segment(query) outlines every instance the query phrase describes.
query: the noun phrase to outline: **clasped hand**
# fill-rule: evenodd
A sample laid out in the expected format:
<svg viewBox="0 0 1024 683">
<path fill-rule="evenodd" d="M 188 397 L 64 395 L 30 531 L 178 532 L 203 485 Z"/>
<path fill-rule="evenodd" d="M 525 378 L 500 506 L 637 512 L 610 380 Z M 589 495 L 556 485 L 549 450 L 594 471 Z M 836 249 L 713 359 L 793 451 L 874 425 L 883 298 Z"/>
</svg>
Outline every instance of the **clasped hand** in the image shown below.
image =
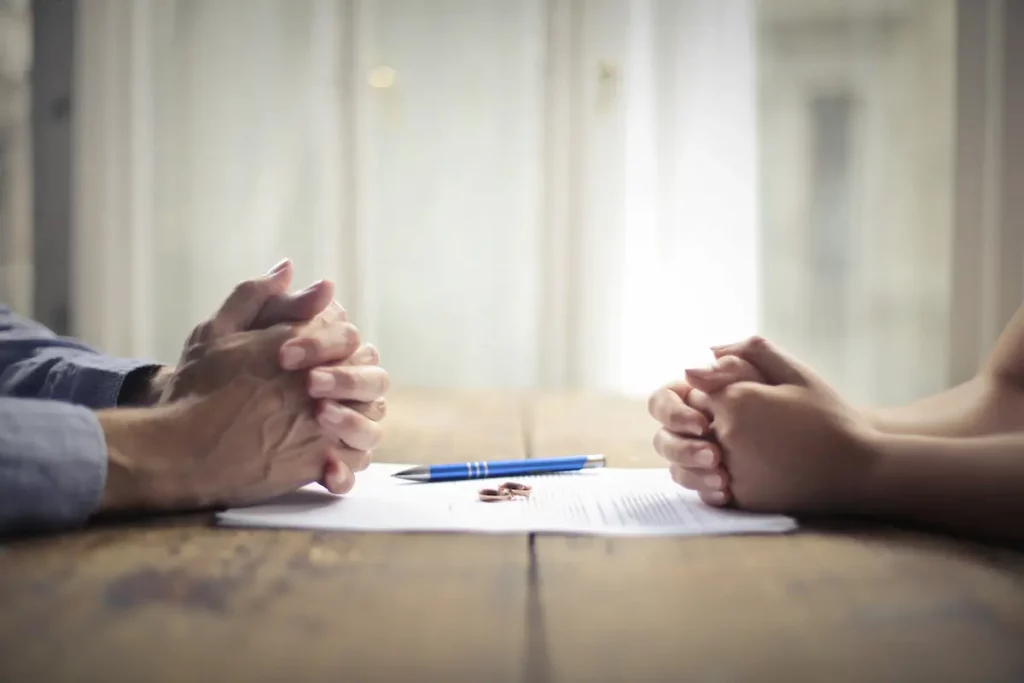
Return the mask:
<svg viewBox="0 0 1024 683">
<path fill-rule="evenodd" d="M 345 493 L 354 486 L 354 474 L 366 468 L 381 437 L 379 421 L 385 417 L 389 376 L 380 366 L 377 349 L 361 342 L 359 331 L 333 301 L 333 286 L 322 281 L 295 295 L 286 294 L 292 278 L 291 263 L 284 261 L 263 277 L 240 283 L 212 317 L 197 326 L 187 339 L 178 365 L 164 375 L 156 403 L 134 420 L 132 411 L 114 411 L 105 416 L 110 461 L 103 510 L 146 508 L 173 509 L 245 504 L 281 494 L 317 480 L 333 493 Z"/>
<path fill-rule="evenodd" d="M 872 431 L 867 422 L 817 375 L 761 338 L 751 338 L 741 343 L 715 348 L 716 362 L 712 368 L 687 370 L 686 379 L 662 387 L 649 398 L 649 412 L 661 425 L 653 440 L 656 451 L 669 461 L 672 477 L 679 484 L 698 493 L 704 502 L 719 506 L 732 503 L 743 509 L 764 512 L 826 512 L 855 506 L 875 459 L 871 446 Z"/>
</svg>

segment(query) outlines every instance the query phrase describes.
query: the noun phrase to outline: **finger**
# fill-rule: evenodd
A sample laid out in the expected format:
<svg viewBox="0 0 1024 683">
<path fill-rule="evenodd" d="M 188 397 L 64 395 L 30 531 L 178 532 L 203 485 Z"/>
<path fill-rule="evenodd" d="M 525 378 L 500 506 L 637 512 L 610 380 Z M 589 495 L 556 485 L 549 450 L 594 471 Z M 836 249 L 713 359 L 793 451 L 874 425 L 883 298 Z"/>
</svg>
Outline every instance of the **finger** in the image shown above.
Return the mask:
<svg viewBox="0 0 1024 683">
<path fill-rule="evenodd" d="M 732 355 L 720 357 L 712 368 L 695 368 L 686 370 L 686 377 L 690 385 L 707 393 L 715 393 L 730 384 L 743 381 L 758 382 L 766 382 L 765 378 L 753 365 L 741 358 Z"/>
<path fill-rule="evenodd" d="M 369 402 L 342 402 L 341 404 L 359 413 L 365 417 L 376 422 L 383 420 L 387 414 L 387 404 L 385 398 L 381 397 Z"/>
<path fill-rule="evenodd" d="M 737 382 L 724 387 L 721 391 L 709 396 L 709 401 L 712 405 L 712 410 L 716 417 L 716 433 L 719 439 L 726 439 L 726 434 L 731 431 L 730 427 L 744 423 L 746 414 L 752 410 L 756 412 L 765 400 L 778 399 L 786 395 L 790 391 L 804 391 L 791 385 L 774 386 L 769 384 L 749 382 Z"/>
<path fill-rule="evenodd" d="M 296 336 L 283 344 L 280 351 L 280 364 L 286 370 L 308 369 L 345 360 L 353 354 L 359 347 L 360 342 L 358 330 L 350 322 L 338 322 L 340 323 L 322 324 L 316 323 L 305 326 L 297 332 Z"/>
<path fill-rule="evenodd" d="M 672 463 L 685 467 L 711 469 L 717 467 L 721 461 L 718 449 L 715 445 L 705 440 L 685 437 L 663 428 L 654 436 L 654 445 L 656 452 Z"/>
<path fill-rule="evenodd" d="M 353 473 L 363 472 L 368 468 L 372 461 L 372 451 L 362 451 L 351 449 L 343 449 L 338 455 Z"/>
<path fill-rule="evenodd" d="M 336 494 L 344 494 L 351 490 L 354 485 L 355 481 L 354 475 L 351 470 L 338 455 L 332 452 L 328 457 L 324 466 L 324 472 L 320 483 L 330 492 Z"/>
<path fill-rule="evenodd" d="M 344 365 L 319 366 L 309 373 L 308 390 L 312 398 L 327 398 L 344 401 L 369 402 L 384 395 L 389 387 L 389 373 L 379 366 L 362 365 L 350 366 Z"/>
<path fill-rule="evenodd" d="M 762 337 L 754 336 L 735 344 L 712 348 L 716 357 L 730 355 L 737 356 L 751 363 L 764 377 L 771 384 L 791 384 L 799 386 L 806 386 L 813 381 L 816 376 L 809 368 L 773 345 Z"/>
<path fill-rule="evenodd" d="M 689 393 L 689 387 L 684 387 L 677 386 L 672 389 L 671 385 L 662 388 L 652 394 L 648 402 L 648 410 L 651 416 L 671 431 L 681 434 L 700 436 L 707 433 L 709 427 L 707 418 L 697 410 L 686 404 L 685 398 Z"/>
<path fill-rule="evenodd" d="M 698 411 L 708 420 L 713 419 L 714 414 L 713 403 L 709 395 L 703 391 L 695 388 L 689 392 L 686 402 L 690 408 Z"/>
<path fill-rule="evenodd" d="M 732 499 L 732 495 L 730 490 L 727 489 L 723 491 L 698 492 L 701 501 L 711 506 L 720 507 L 727 505 Z"/>
<path fill-rule="evenodd" d="M 689 468 L 678 465 L 672 465 L 670 469 L 674 481 L 685 488 L 703 493 L 724 492 L 728 487 L 728 474 L 723 468 L 709 469 Z"/>
<path fill-rule="evenodd" d="M 348 365 L 378 365 L 380 361 L 380 355 L 376 347 L 371 344 L 364 344 L 351 356 L 342 363 Z"/>
<path fill-rule="evenodd" d="M 361 451 L 369 451 L 377 446 L 382 436 L 382 431 L 379 424 L 356 411 L 346 406 L 333 402 L 323 402 L 319 407 L 317 418 L 326 434 L 340 441 L 350 448 Z"/>
<path fill-rule="evenodd" d="M 285 259 L 274 267 L 265 276 L 245 281 L 237 285 L 210 322 L 216 336 L 221 336 L 250 329 L 265 304 L 271 299 L 285 292 L 291 281 L 293 268 L 291 262 Z"/>
<path fill-rule="evenodd" d="M 346 317 L 345 311 L 333 303 L 334 283 L 322 279 L 297 293 L 289 294 L 282 292 L 267 300 L 252 323 L 252 329 L 261 329 L 282 323 L 298 323 L 311 321 L 319 315 L 329 316 L 328 322 L 344 321 Z"/>
</svg>

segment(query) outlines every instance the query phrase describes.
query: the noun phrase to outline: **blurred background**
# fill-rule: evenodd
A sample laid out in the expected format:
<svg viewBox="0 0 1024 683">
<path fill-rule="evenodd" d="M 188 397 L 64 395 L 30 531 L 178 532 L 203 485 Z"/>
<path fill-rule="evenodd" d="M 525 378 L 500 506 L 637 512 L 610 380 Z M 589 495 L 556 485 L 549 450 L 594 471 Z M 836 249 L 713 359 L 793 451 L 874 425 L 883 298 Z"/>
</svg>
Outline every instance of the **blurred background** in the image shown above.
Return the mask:
<svg viewBox="0 0 1024 683">
<path fill-rule="evenodd" d="M 300 287 L 322 276 L 338 282 L 338 299 L 381 353 L 396 386 L 583 388 L 642 394 L 709 357 L 707 347 L 760 331 L 805 359 L 857 403 L 903 402 L 967 377 L 1021 299 L 1024 265 L 1015 182 L 1024 178 L 1011 146 L 1024 134 L 1024 58 L 1006 33 L 1021 22 L 1019 3 L 984 0 L 342 0 L 0 0 L 0 300 L 64 333 L 78 335 L 110 352 L 173 362 L 190 327 L 212 311 L 234 284 L 289 256 L 296 262 Z"/>
</svg>

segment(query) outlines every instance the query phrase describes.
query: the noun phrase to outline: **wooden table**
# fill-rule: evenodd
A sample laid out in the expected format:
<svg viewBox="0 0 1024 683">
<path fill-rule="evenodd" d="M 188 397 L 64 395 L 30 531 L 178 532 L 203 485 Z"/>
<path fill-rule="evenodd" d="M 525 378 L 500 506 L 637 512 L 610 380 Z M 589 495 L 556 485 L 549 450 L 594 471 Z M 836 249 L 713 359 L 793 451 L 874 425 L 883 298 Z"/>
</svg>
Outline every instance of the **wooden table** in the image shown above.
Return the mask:
<svg viewBox="0 0 1024 683">
<path fill-rule="evenodd" d="M 0 681 L 528 681 L 823 681 L 963 681 L 1012 683 L 1024 682 L 1024 554 L 890 528 L 810 528 L 788 536 L 673 539 L 618 539 L 504 536 L 350 534 L 213 528 L 207 516 L 189 516 L 8 543 L 0 552 Z M 641 403 L 613 397 L 422 393 L 395 394 L 381 461 L 459 461 L 485 453 L 494 458 L 536 457 L 577 452 L 603 452 L 618 466 L 659 466 L 650 445 L 654 428 Z"/>
</svg>

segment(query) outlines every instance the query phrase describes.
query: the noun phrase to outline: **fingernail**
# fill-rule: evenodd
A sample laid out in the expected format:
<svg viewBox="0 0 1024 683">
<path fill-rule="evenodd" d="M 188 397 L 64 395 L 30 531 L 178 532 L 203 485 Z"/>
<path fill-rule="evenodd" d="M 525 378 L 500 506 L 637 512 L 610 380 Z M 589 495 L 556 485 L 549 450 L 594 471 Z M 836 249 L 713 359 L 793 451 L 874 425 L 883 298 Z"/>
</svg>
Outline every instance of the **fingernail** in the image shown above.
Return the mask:
<svg viewBox="0 0 1024 683">
<path fill-rule="evenodd" d="M 313 395 L 325 395 L 334 387 L 334 380 L 333 375 L 325 371 L 319 370 L 314 370 L 310 376 L 310 390 Z"/>
<path fill-rule="evenodd" d="M 708 449 L 703 449 L 695 454 L 694 459 L 695 464 L 702 466 L 709 467 L 714 464 L 715 457 L 713 452 Z"/>
<path fill-rule="evenodd" d="M 725 502 L 725 493 L 721 491 L 716 491 L 705 494 L 708 502 L 716 504 L 721 504 Z"/>
<path fill-rule="evenodd" d="M 710 488 L 716 489 L 720 487 L 722 483 L 722 479 L 720 475 L 710 475 L 704 478 L 705 485 Z"/>
<path fill-rule="evenodd" d="M 277 274 L 282 271 L 287 267 L 290 262 L 290 258 L 285 258 L 280 261 L 267 272 L 267 276 Z"/>
<path fill-rule="evenodd" d="M 300 346 L 295 344 L 291 344 L 286 346 L 282 349 L 281 356 L 281 363 L 285 369 L 297 369 L 305 357 L 306 353 L 304 349 Z"/>
</svg>

